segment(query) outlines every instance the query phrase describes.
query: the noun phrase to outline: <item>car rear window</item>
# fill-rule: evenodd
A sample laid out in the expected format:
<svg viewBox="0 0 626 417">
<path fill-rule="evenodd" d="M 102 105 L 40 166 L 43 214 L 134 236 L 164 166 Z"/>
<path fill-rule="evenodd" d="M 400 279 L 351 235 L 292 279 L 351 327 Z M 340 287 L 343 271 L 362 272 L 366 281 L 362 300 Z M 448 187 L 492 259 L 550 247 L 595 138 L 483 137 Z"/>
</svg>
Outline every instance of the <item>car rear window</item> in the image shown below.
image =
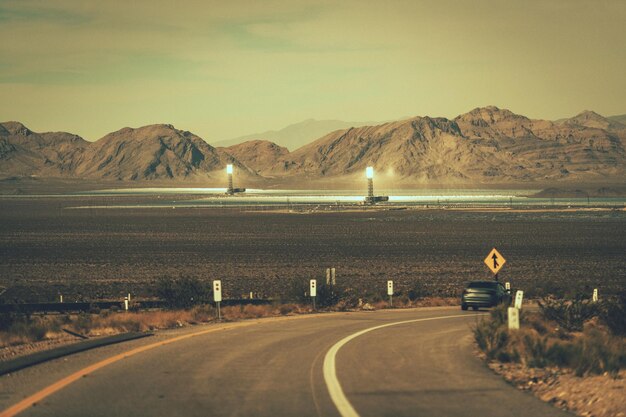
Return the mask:
<svg viewBox="0 0 626 417">
<path fill-rule="evenodd" d="M 468 288 L 483 288 L 494 289 L 498 286 L 496 282 L 471 282 L 468 286 Z"/>
</svg>

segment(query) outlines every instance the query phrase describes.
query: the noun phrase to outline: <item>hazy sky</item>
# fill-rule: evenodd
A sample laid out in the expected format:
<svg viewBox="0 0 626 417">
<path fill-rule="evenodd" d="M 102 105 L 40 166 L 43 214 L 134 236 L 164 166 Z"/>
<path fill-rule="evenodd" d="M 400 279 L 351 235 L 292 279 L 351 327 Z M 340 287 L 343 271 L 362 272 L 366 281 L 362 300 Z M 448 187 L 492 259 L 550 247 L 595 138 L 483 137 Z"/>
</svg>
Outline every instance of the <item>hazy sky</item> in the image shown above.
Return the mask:
<svg viewBox="0 0 626 417">
<path fill-rule="evenodd" d="M 626 1 L 577 0 L 357 1 L 170 1 L 0 0 L 0 121 L 19 120 L 35 131 L 66 130 L 93 140 L 122 127 L 166 122 L 198 134 L 210 142 L 259 131 L 280 128 L 307 118 L 350 120 L 386 120 L 404 116 L 425 115 L 452 117 L 478 106 L 493 104 L 531 117 L 551 119 L 570 116 L 589 108 L 605 115 L 626 114 Z"/>
</svg>

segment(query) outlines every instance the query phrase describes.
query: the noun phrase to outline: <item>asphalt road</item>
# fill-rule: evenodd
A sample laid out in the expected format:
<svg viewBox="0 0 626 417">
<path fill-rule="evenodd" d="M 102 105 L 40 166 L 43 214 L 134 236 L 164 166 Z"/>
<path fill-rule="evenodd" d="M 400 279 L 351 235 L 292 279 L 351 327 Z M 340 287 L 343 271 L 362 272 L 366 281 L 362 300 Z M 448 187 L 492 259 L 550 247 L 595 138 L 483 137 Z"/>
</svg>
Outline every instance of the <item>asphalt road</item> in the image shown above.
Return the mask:
<svg viewBox="0 0 626 417">
<path fill-rule="evenodd" d="M 22 412 L 20 416 L 369 416 L 562 416 L 568 415 L 509 385 L 487 368 L 472 352 L 471 325 L 478 319 L 473 312 L 462 312 L 457 308 L 427 309 L 329 314 L 287 320 L 262 320 L 252 325 L 237 325 L 153 348 L 107 365 L 53 393 Z M 3 409 L 85 366 L 122 351 L 154 343 L 154 338 L 63 360 L 58 360 L 0 379 L 0 404 Z M 164 341 L 178 334 L 174 332 L 160 337 Z"/>
</svg>

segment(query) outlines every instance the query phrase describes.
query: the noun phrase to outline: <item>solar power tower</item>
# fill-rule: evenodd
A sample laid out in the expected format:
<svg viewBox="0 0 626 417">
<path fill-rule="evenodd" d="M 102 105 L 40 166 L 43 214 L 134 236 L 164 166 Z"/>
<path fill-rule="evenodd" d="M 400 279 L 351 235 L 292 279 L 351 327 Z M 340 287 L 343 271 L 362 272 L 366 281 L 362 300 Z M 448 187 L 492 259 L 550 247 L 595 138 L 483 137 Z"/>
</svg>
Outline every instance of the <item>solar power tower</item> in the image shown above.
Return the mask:
<svg viewBox="0 0 626 417">
<path fill-rule="evenodd" d="M 228 185 L 226 193 L 228 195 L 233 195 L 237 193 L 244 192 L 247 190 L 244 188 L 234 188 L 233 183 L 233 164 L 229 164 L 226 166 L 226 170 L 228 178 Z"/>
<path fill-rule="evenodd" d="M 374 171 L 373 167 L 369 166 L 366 169 L 366 176 L 368 183 L 368 193 L 365 199 L 365 204 L 372 205 L 378 202 L 388 201 L 390 197 L 386 196 L 374 196 L 374 190 L 373 183 Z"/>
</svg>

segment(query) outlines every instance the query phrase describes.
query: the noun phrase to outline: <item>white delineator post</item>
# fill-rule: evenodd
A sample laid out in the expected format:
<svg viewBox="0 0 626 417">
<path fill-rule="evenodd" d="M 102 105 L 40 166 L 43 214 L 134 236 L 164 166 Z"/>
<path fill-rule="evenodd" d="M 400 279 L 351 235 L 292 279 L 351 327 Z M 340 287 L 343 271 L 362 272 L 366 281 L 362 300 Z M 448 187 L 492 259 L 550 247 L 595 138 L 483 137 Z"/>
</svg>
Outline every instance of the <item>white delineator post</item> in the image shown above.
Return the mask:
<svg viewBox="0 0 626 417">
<path fill-rule="evenodd" d="M 523 291 L 521 290 L 519 290 L 516 292 L 514 308 L 520 309 L 522 308 L 523 296 Z"/>
<path fill-rule="evenodd" d="M 63 297 L 62 293 L 59 297 L 60 301 L 60 303 L 63 303 Z"/>
<path fill-rule="evenodd" d="M 129 302 L 131 301 L 131 292 L 130 294 L 129 292 L 127 297 Z"/>
<path fill-rule="evenodd" d="M 125 297 L 124 302 L 124 307 L 125 311 L 128 311 L 129 309 L 129 302 L 128 297 Z"/>
<path fill-rule="evenodd" d="M 326 271 L 326 285 L 330 285 L 331 283 L 331 268 L 327 268 Z"/>
<path fill-rule="evenodd" d="M 217 318 L 221 320 L 221 315 L 220 304 L 222 300 L 222 289 L 221 280 L 214 280 L 213 283 L 213 290 L 214 302 L 216 303 L 217 313 Z"/>
<path fill-rule="evenodd" d="M 505 282 L 505 288 L 508 292 L 509 290 L 510 292 L 511 288 L 510 282 Z"/>
<path fill-rule="evenodd" d="M 596 288 L 594 288 L 592 297 L 592 301 L 594 302 L 598 302 L 598 289 Z"/>
<path fill-rule="evenodd" d="M 512 330 L 515 330 L 519 329 L 519 309 L 514 307 L 509 307 L 508 310 L 508 328 Z"/>
<path fill-rule="evenodd" d="M 331 268 L 331 283 L 334 287 L 336 284 L 336 270 L 335 268 Z"/>
<path fill-rule="evenodd" d="M 316 307 L 316 281 L 315 279 L 311 279 L 310 282 L 310 290 L 309 292 L 311 297 L 312 297 L 313 308 L 315 311 Z"/>
<path fill-rule="evenodd" d="M 387 283 L 387 294 L 389 297 L 389 306 L 392 307 L 392 298 L 394 290 L 393 289 L 393 282 L 392 280 L 388 280 Z"/>
</svg>

